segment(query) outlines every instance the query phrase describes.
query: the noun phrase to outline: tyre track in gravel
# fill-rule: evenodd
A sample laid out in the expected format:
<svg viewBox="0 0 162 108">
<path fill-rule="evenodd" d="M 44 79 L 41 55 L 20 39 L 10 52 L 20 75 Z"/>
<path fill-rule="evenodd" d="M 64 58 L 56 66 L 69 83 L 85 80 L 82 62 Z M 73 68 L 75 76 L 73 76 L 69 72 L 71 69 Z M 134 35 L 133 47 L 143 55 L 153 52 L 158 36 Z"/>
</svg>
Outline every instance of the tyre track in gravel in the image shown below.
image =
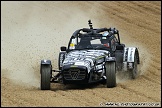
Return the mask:
<svg viewBox="0 0 162 108">
<path fill-rule="evenodd" d="M 56 35 L 61 35 L 57 42 L 56 36 L 54 39 L 56 40 L 54 44 L 56 44 L 54 55 L 59 49 L 59 45 L 64 43 L 70 37 L 64 37 L 61 31 L 65 26 L 65 31 L 69 36 L 76 29 L 80 28 L 87 26 L 85 21 L 92 18 L 92 22 L 100 27 L 112 25 L 117 27 L 119 29 L 123 43 L 139 47 L 139 51 L 141 55 L 141 59 L 140 70 L 141 74 L 137 79 L 133 80 L 126 78 L 122 81 L 118 80 L 117 87 L 111 89 L 106 87 L 100 84 L 86 87 L 70 86 L 65 86 L 61 84 L 51 84 L 51 90 L 45 91 L 41 91 L 38 86 L 30 87 L 28 88 L 23 82 L 21 85 L 13 83 L 15 81 L 7 77 L 12 70 L 9 68 L 3 68 L 4 64 L 2 66 L 2 78 L 1 76 L 2 83 L 1 96 L 2 100 L 1 102 L 2 106 L 99 106 L 99 103 L 104 102 L 161 102 L 161 66 L 161 62 L 160 45 L 157 44 L 161 43 L 160 39 L 159 41 L 161 32 L 160 28 L 161 22 L 160 17 L 161 13 L 161 2 L 147 1 L 149 2 L 125 1 L 121 1 L 117 2 L 113 1 L 109 2 L 94 2 L 89 1 L 89 2 L 33 2 L 20 2 L 14 3 L 18 6 L 24 7 L 23 10 L 28 9 L 28 15 L 26 16 L 30 18 L 30 20 L 27 22 L 34 23 L 29 21 L 31 20 L 36 21 L 42 21 L 39 27 L 37 27 L 38 31 L 43 29 L 39 29 L 43 26 L 45 34 L 42 31 L 43 35 L 47 35 L 51 36 L 54 34 L 48 34 L 48 29 L 52 29 L 50 31 Z M 4 43 L 9 41 L 8 40 L 4 40 L 3 31 L 11 33 L 7 28 L 7 23 L 10 23 L 10 18 L 6 17 L 8 18 L 5 22 L 6 25 L 1 27 L 5 27 L 6 29 L 2 31 L 2 39 Z M 34 64 L 35 65 L 31 67 L 35 70 L 36 79 L 39 78 L 39 71 L 39 66 Z M 25 47 L 27 48 L 31 48 L 31 55 L 33 55 L 35 50 L 37 51 L 39 47 Z M 48 50 L 43 50 L 39 55 L 44 57 L 48 55 L 44 52 Z M 36 58 L 38 59 L 30 59 L 37 63 L 41 57 Z M 33 35 L 33 39 L 42 42 L 42 41 Z M 12 20 L 10 24 L 16 24 L 17 21 Z M 57 61 L 57 56 L 54 56 L 54 61 Z M 19 23 L 23 25 L 24 19 Z M 46 38 L 46 42 L 52 38 Z M 50 50 L 54 51 L 47 47 L 43 48 Z M 2 47 L 3 51 L 8 48 Z M 15 7 L 15 12 L 19 8 Z M 4 18 L 2 21 L 2 25 L 4 24 Z M 57 67 L 57 63 L 52 66 Z M 53 60 L 53 53 L 51 53 L 52 58 Z M 33 15 L 31 18 L 29 15 Z M 58 25 L 58 28 L 54 27 Z M 18 47 L 15 45 L 16 49 Z M 20 62 L 22 60 L 17 60 Z M 55 12 L 58 11 L 58 14 Z M 5 5 L 7 6 L 7 2 Z M 55 26 L 51 25 L 54 24 Z"/>
<path fill-rule="evenodd" d="M 111 11 L 110 12 L 115 19 L 120 19 L 121 21 L 121 19 L 127 23 L 128 23 L 139 26 L 139 27 L 147 29 L 152 31 L 159 32 L 156 27 L 150 27 L 153 26 L 149 23 L 153 21 L 149 20 L 148 20 L 144 22 L 133 18 L 134 14 L 133 16 L 132 12 L 133 14 L 134 10 L 138 11 L 135 13 L 141 14 L 141 15 L 145 13 L 146 14 L 149 12 L 147 11 L 151 11 L 148 13 L 152 12 L 152 10 L 148 10 L 144 8 L 144 5 L 140 4 L 140 6 L 136 4 L 139 4 L 131 1 L 129 2 L 119 2 L 120 6 L 124 9 L 119 10 L 121 9 L 119 9 L 115 6 L 111 6 L 109 9 L 105 8 L 105 12 L 107 9 L 107 12 Z M 132 14 L 132 16 L 131 16 L 132 18 L 128 19 L 126 16 L 128 15 L 126 14 Z M 139 8 L 132 6 L 135 5 L 139 6 Z M 154 15 L 150 14 L 148 15 L 152 15 L 153 17 L 157 17 Z M 104 7 L 107 7 L 106 4 L 102 4 L 106 6 Z M 153 13 L 156 14 L 161 14 L 159 13 Z M 134 5 L 131 5 L 132 4 Z M 114 13 L 111 13 L 112 12 Z"/>
<path fill-rule="evenodd" d="M 72 91 L 68 90 L 68 91 L 63 90 L 61 91 L 56 91 L 56 93 L 60 94 L 62 96 L 67 97 L 67 99 L 73 101 L 75 103 L 79 103 L 79 105 L 89 106 L 89 103 L 91 103 L 89 100 L 89 99 L 81 97 L 81 90 L 80 92 L 79 90 L 80 93 L 76 93 L 76 91 Z M 67 92 L 68 92 L 68 93 L 67 94 Z M 78 106 L 78 105 L 77 104 L 77 106 Z"/>
<path fill-rule="evenodd" d="M 94 105 L 94 104 L 99 102 L 96 100 L 105 100 L 105 102 L 107 98 L 101 97 L 103 96 L 98 95 L 94 92 L 92 92 L 93 89 L 99 86 L 97 85 L 99 84 L 92 84 L 94 85 L 84 86 L 82 84 L 81 88 L 80 86 L 72 85 L 67 85 L 64 89 L 63 87 L 62 91 L 56 91 L 56 89 L 54 89 L 54 84 L 52 90 L 53 91 L 55 91 L 60 94 L 64 96 L 67 96 L 69 100 L 70 99 L 74 99 L 72 100 L 77 101 L 81 103 L 82 104 L 87 105 L 85 106 Z M 91 96 L 94 96 L 92 99 Z M 62 85 L 61 85 L 59 86 L 64 86 Z M 68 91 L 68 95 L 67 93 Z"/>
<path fill-rule="evenodd" d="M 147 98 L 150 99 L 155 102 L 158 102 L 159 100 L 155 98 L 151 97 L 148 96 L 143 93 L 140 92 L 127 87 L 125 85 L 121 85 L 119 86 L 125 90 L 127 90 L 136 94 L 137 95 L 139 95 Z"/>
</svg>

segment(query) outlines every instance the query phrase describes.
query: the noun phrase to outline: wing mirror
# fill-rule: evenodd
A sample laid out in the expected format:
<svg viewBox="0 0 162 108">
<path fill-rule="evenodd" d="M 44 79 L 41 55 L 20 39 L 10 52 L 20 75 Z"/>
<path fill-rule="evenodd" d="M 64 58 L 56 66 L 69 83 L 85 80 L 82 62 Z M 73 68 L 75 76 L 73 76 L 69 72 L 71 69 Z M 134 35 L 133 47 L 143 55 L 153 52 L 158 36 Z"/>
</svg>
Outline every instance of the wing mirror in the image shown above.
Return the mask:
<svg viewBox="0 0 162 108">
<path fill-rule="evenodd" d="M 62 51 L 66 51 L 66 47 L 65 46 L 61 46 L 60 50 Z"/>
</svg>

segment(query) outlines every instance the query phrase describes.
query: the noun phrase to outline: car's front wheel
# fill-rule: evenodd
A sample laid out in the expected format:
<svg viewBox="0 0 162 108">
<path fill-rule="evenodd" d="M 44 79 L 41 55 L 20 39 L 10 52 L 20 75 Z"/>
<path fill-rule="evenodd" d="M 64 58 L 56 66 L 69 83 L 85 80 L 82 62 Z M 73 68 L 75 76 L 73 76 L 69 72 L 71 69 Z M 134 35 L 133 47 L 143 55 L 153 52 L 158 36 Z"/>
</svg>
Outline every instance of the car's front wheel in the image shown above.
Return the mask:
<svg viewBox="0 0 162 108">
<path fill-rule="evenodd" d="M 41 65 L 41 71 L 40 69 L 41 73 L 41 84 L 40 87 L 41 85 L 41 90 L 50 90 L 50 86 L 51 72 L 51 65 L 50 65 L 44 64 L 46 65 Z"/>
<path fill-rule="evenodd" d="M 108 88 L 111 88 L 116 87 L 116 63 L 114 62 L 107 62 L 106 65 L 106 83 Z"/>
</svg>

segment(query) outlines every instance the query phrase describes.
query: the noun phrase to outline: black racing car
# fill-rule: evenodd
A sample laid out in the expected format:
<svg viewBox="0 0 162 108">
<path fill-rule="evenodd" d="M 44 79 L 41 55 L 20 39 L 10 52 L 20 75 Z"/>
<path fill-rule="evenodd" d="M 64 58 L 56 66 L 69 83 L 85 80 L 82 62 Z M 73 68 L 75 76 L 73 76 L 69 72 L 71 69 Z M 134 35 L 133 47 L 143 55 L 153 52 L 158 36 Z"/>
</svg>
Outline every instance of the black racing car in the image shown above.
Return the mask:
<svg viewBox="0 0 162 108">
<path fill-rule="evenodd" d="M 50 83 L 52 82 L 56 83 L 71 84 L 84 84 L 100 82 L 105 85 L 109 88 L 116 87 L 116 72 L 117 70 L 122 71 L 128 71 L 130 72 L 133 79 L 137 77 L 137 64 L 139 64 L 140 63 L 138 49 L 135 47 L 125 47 L 125 44 L 121 44 L 120 41 L 119 32 L 117 29 L 113 28 L 104 28 L 94 29 L 90 20 L 88 20 L 90 28 L 86 28 L 80 29 L 75 31 L 71 37 L 68 46 L 69 47 L 61 46 L 58 60 L 58 64 L 59 70 L 52 70 L 52 65 L 50 60 L 41 60 L 41 67 L 40 71 L 41 77 L 41 90 L 49 90 L 50 88 Z M 57 73 L 54 77 L 52 73 L 52 72 L 57 72 Z"/>
</svg>

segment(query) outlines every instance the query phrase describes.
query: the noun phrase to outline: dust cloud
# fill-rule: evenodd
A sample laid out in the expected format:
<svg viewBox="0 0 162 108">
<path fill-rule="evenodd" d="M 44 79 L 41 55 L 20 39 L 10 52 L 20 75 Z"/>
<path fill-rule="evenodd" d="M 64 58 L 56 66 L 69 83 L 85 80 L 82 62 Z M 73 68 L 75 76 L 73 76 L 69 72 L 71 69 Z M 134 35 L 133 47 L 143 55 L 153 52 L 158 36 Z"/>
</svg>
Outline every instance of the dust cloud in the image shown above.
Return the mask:
<svg viewBox="0 0 162 108">
<path fill-rule="evenodd" d="M 3 15 L 2 22 L 2 49 L 1 47 L 2 53 L 2 73 L 5 73 L 6 76 L 15 81 L 11 81 L 23 85 L 29 84 L 31 86 L 39 87 L 40 77 L 39 71 L 40 67 L 40 59 L 50 59 L 55 69 L 57 68 L 57 62 L 59 50 L 60 46 L 67 46 L 70 37 L 76 28 L 83 27 L 88 27 L 88 19 L 90 18 L 85 15 L 82 11 L 78 10 L 72 10 L 74 11 L 69 10 L 69 12 L 75 14 L 75 18 L 67 14 L 67 10 L 60 10 L 59 7 L 64 5 L 60 2 L 52 2 L 53 5 L 58 4 L 54 9 L 48 6 L 52 6 L 50 2 L 38 3 L 40 2 L 2 2 L 2 17 Z M 3 70 L 9 70 L 6 74 Z M 59 11 L 52 11 L 56 9 Z"/>
</svg>

